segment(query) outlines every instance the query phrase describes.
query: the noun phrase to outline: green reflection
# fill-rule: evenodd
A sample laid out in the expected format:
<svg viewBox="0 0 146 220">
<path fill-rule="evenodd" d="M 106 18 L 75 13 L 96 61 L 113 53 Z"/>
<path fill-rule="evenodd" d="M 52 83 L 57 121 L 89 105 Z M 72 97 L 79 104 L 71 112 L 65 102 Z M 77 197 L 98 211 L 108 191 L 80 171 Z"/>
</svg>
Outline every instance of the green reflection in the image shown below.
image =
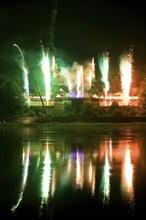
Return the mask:
<svg viewBox="0 0 146 220">
<path fill-rule="evenodd" d="M 43 207 L 43 206 L 48 204 L 48 200 L 50 191 L 51 175 L 51 159 L 49 149 L 49 145 L 47 141 L 45 151 L 44 166 L 42 180 L 42 188 L 41 186 L 42 194 L 42 199 L 40 209 L 41 212 L 41 210 Z"/>
<path fill-rule="evenodd" d="M 102 181 L 103 189 L 103 202 L 104 204 L 108 204 L 109 203 L 110 189 L 110 177 L 111 175 L 110 170 L 111 168 L 107 153 L 107 152 L 106 150 L 105 157 L 105 163 L 103 173 L 103 183 Z"/>
<path fill-rule="evenodd" d="M 21 188 L 21 192 L 20 193 L 16 204 L 12 206 L 14 207 L 11 208 L 12 213 L 13 211 L 14 213 L 20 204 L 23 198 L 23 196 L 27 180 L 28 176 L 29 161 L 30 155 L 30 150 L 29 143 L 27 143 L 28 145 L 26 149 L 27 150 L 23 149 L 22 156 L 23 173 L 22 175 L 23 177 Z"/>
</svg>

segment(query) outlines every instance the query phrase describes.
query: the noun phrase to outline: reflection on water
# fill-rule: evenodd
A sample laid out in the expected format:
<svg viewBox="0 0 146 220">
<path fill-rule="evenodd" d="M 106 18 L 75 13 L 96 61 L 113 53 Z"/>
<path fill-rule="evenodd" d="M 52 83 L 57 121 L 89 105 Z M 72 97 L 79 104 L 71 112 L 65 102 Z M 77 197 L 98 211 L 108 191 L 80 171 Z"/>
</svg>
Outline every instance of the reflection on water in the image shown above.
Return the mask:
<svg viewBox="0 0 146 220">
<path fill-rule="evenodd" d="M 47 206 L 49 198 L 51 177 L 51 161 L 49 149 L 49 146 L 48 141 L 45 145 L 45 149 L 44 164 L 43 170 L 42 183 L 42 200 L 40 208 L 40 213 L 42 209 L 45 204 Z"/>
<path fill-rule="evenodd" d="M 103 186 L 103 203 L 108 204 L 110 195 L 110 165 L 107 153 L 107 150 L 105 153 L 105 163 L 103 173 L 103 184 L 102 182 Z"/>
<path fill-rule="evenodd" d="M 92 196 L 94 196 L 95 190 L 95 185 L 96 181 L 95 178 L 96 172 L 96 168 L 97 167 L 93 166 L 91 159 L 90 161 L 89 164 L 89 175 L 88 173 L 89 177 L 89 185 L 91 188 Z"/>
<path fill-rule="evenodd" d="M 144 164 L 143 154 L 140 153 L 144 147 L 143 142 L 144 136 L 135 135 L 131 132 L 122 136 L 113 134 L 109 136 L 105 135 L 99 135 L 96 133 L 85 136 L 78 134 L 62 134 L 45 131 L 39 131 L 39 135 L 32 134 L 22 135 L 22 151 L 20 156 L 22 159 L 22 163 L 18 166 L 23 168 L 20 188 L 20 193 L 16 195 L 17 199 L 12 206 L 11 210 L 13 213 L 17 210 L 19 214 L 19 206 L 23 207 L 24 199 L 25 194 L 25 209 L 28 203 L 30 191 L 34 188 L 36 189 L 35 193 L 37 196 L 33 198 L 32 203 L 38 204 L 38 215 L 43 216 L 44 212 L 51 212 L 53 201 L 58 200 L 62 192 L 62 203 L 68 196 L 73 205 L 79 202 L 74 197 L 78 192 L 84 199 L 80 201 L 84 204 L 87 194 L 93 201 L 97 207 L 109 208 L 115 206 L 124 207 L 131 216 L 135 216 L 136 197 L 135 188 L 141 174 L 145 179 L 146 177 L 144 173 L 146 170 L 144 166 L 143 169 L 139 170 L 139 165 Z M 70 189 L 74 189 L 71 197 L 70 195 Z M 94 205 L 90 207 L 87 200 L 88 208 L 93 209 Z M 55 207 L 61 205 L 56 202 Z M 35 175 L 35 182 L 32 181 Z M 21 152 L 19 151 L 14 153 L 18 154 Z M 18 178 L 14 176 L 11 178 Z"/>
<path fill-rule="evenodd" d="M 15 212 L 18 207 L 20 204 L 23 198 L 23 196 L 27 180 L 28 175 L 29 161 L 30 151 L 29 142 L 27 143 L 26 144 L 27 147 L 25 148 L 23 148 L 22 155 L 22 164 L 23 168 L 22 175 L 22 182 L 20 190 L 21 190 L 19 195 L 18 198 L 18 199 L 15 205 L 13 205 L 12 209 L 11 207 L 12 212 Z"/>
<path fill-rule="evenodd" d="M 133 215 L 134 209 L 134 194 L 133 177 L 134 179 L 133 172 L 133 166 L 131 162 L 131 152 L 129 148 L 129 147 L 128 143 L 125 147 L 125 155 L 123 159 L 122 172 L 122 182 L 121 180 L 123 194 L 125 194 L 125 198 L 126 196 L 129 204 L 129 210 Z"/>
<path fill-rule="evenodd" d="M 76 185 L 80 187 L 82 189 L 84 181 L 84 165 L 83 154 L 81 153 L 77 150 L 76 153 Z"/>
</svg>

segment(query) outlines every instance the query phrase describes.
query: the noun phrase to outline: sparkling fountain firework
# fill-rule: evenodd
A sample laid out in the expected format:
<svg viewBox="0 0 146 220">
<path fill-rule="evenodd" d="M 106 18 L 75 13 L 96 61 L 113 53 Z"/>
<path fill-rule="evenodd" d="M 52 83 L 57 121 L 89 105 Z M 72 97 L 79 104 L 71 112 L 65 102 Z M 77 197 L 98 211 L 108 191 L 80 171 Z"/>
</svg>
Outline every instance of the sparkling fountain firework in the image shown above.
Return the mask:
<svg viewBox="0 0 146 220">
<path fill-rule="evenodd" d="M 132 59 L 133 51 L 131 50 L 130 49 L 129 53 L 121 56 L 120 64 L 121 78 L 122 90 L 123 96 L 123 100 L 125 105 L 128 105 L 130 96 L 129 98 L 131 81 L 132 77 L 132 65 L 133 57 Z"/>
<path fill-rule="evenodd" d="M 102 78 L 101 79 L 104 84 L 105 88 L 104 86 L 105 98 L 106 100 L 107 95 L 108 90 L 109 92 L 109 83 L 108 79 L 109 63 L 109 53 L 107 52 L 105 52 L 100 56 L 99 61 L 99 66 L 102 76 Z M 106 106 L 106 103 L 105 104 Z"/>
<path fill-rule="evenodd" d="M 77 98 L 80 98 L 84 96 L 84 87 L 83 72 L 83 67 L 81 66 L 80 65 L 77 69 Z"/>
<path fill-rule="evenodd" d="M 41 63 L 42 65 L 42 70 L 44 74 L 45 81 L 46 97 L 46 102 L 48 106 L 50 98 L 51 90 L 51 73 L 50 68 L 49 55 L 49 51 L 47 48 L 45 51 L 43 44 L 42 45 L 43 58 Z"/>
<path fill-rule="evenodd" d="M 29 86 L 28 73 L 27 66 L 25 60 L 24 55 L 22 51 L 18 45 L 16 44 L 12 45 L 17 48 L 19 51 L 21 55 L 22 61 L 23 76 L 24 84 L 24 93 L 27 100 L 27 104 L 30 105 L 30 101 L 29 88 Z"/>
</svg>

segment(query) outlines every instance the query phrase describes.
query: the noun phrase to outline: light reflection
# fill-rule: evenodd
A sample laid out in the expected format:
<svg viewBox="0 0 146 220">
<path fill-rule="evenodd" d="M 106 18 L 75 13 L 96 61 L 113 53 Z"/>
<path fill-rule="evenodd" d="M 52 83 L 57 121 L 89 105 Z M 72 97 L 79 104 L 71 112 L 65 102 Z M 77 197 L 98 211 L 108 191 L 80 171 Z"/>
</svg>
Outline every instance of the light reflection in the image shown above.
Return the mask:
<svg viewBox="0 0 146 220">
<path fill-rule="evenodd" d="M 125 154 L 124 170 L 124 174 L 125 184 L 126 182 L 128 192 L 131 190 L 132 186 L 132 181 L 133 171 L 133 167 L 131 163 L 130 153 L 130 149 L 128 148 L 127 147 Z"/>
<path fill-rule="evenodd" d="M 84 175 L 83 162 L 82 153 L 81 155 L 77 149 L 76 156 L 76 184 L 81 188 L 83 187 Z"/>
<path fill-rule="evenodd" d="M 52 181 L 51 186 L 51 196 L 53 197 L 55 192 L 56 186 L 56 170 L 54 169 L 52 173 L 52 179 L 51 183 Z"/>
<path fill-rule="evenodd" d="M 112 140 L 110 138 L 109 148 L 110 160 L 111 163 L 113 158 L 112 151 Z"/>
<path fill-rule="evenodd" d="M 25 151 L 25 149 L 23 147 L 22 152 L 22 165 L 24 165 L 25 159 L 25 154 L 26 156 Z"/>
<path fill-rule="evenodd" d="M 41 149 L 38 150 L 37 154 L 38 156 L 36 164 L 36 169 L 37 171 L 39 167 L 41 162 L 41 157 L 43 152 L 44 146 L 42 146 Z M 35 148 L 36 150 L 36 145 Z"/>
<path fill-rule="evenodd" d="M 99 144 L 99 147 L 97 147 L 95 142 L 94 148 L 82 148 L 83 152 L 78 145 L 77 150 L 73 150 L 70 148 L 66 150 L 66 149 L 62 147 L 62 143 L 56 148 L 55 144 L 52 144 L 47 142 L 40 146 L 40 142 L 37 146 L 36 143 L 32 144 L 30 151 L 29 147 L 23 149 L 22 156 L 22 164 L 24 168 L 23 177 L 22 190 L 16 205 L 12 209 L 14 212 L 19 205 L 22 199 L 25 186 L 27 179 L 28 174 L 29 160 L 31 156 L 35 158 L 35 164 L 37 164 L 38 173 L 39 175 L 41 167 L 43 161 L 43 172 L 41 178 L 41 195 L 40 214 L 42 215 L 43 211 L 48 208 L 48 203 L 53 197 L 57 195 L 56 189 L 58 184 L 62 183 L 61 187 L 65 189 L 69 183 L 70 184 L 74 185 L 78 188 L 82 189 L 87 187 L 90 192 L 90 196 L 96 196 L 95 192 L 99 191 L 98 190 L 98 180 L 96 184 L 96 171 L 99 170 L 100 166 L 103 165 L 101 184 L 102 202 L 103 205 L 109 205 L 111 190 L 110 192 L 111 186 L 110 178 L 111 176 L 111 167 L 112 169 L 112 173 L 116 172 L 117 168 L 122 174 L 121 185 L 122 183 L 122 193 L 125 197 L 131 212 L 134 208 L 134 200 L 133 177 L 133 167 L 136 163 L 139 157 L 139 148 L 137 142 L 133 142 L 130 145 L 130 140 L 127 145 L 127 140 L 123 139 L 119 140 L 107 139 L 106 140 L 102 139 Z M 99 178 L 101 173 L 99 172 Z"/>
<path fill-rule="evenodd" d="M 27 147 L 25 151 L 24 147 L 22 153 L 22 157 L 23 173 L 23 178 L 21 187 L 21 191 L 18 198 L 17 202 L 11 209 L 12 213 L 13 211 L 14 213 L 20 204 L 23 198 L 23 196 L 27 180 L 28 176 L 29 161 L 30 153 L 29 142 Z"/>
<path fill-rule="evenodd" d="M 92 195 L 93 197 L 95 190 L 95 178 L 96 170 L 94 166 L 93 167 L 92 162 L 90 159 L 89 168 L 89 182 L 91 187 Z"/>
<path fill-rule="evenodd" d="M 51 160 L 50 155 L 48 142 L 47 142 L 45 151 L 44 166 L 43 172 L 42 183 L 42 200 L 40 208 L 40 213 L 41 215 L 41 211 L 43 207 L 43 206 L 48 204 L 48 201 L 50 189 L 51 171 Z"/>
<path fill-rule="evenodd" d="M 93 171 L 92 163 L 90 160 L 89 167 L 89 181 L 91 184 Z"/>
<path fill-rule="evenodd" d="M 131 162 L 131 153 L 129 147 L 129 145 L 127 145 L 125 151 L 124 163 L 122 169 L 122 187 L 123 191 L 125 191 L 127 199 L 128 199 L 128 201 L 130 208 L 130 210 L 133 214 L 134 208 L 134 195 L 133 178 L 133 166 Z"/>
<path fill-rule="evenodd" d="M 68 160 L 67 166 L 67 170 L 68 176 L 70 174 L 71 170 L 71 157 L 69 157 Z"/>
<path fill-rule="evenodd" d="M 110 171 L 110 167 L 111 169 L 107 153 L 107 150 L 105 153 L 105 161 L 103 177 L 103 202 L 104 204 L 108 204 L 109 203 L 110 191 L 110 175 L 111 177 Z"/>
</svg>

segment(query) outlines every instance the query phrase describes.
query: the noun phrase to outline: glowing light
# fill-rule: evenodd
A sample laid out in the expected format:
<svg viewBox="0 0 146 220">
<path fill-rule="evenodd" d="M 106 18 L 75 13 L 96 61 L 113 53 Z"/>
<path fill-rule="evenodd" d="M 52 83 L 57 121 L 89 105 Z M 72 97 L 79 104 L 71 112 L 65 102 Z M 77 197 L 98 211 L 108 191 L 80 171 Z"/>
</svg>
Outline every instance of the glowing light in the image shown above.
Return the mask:
<svg viewBox="0 0 146 220">
<path fill-rule="evenodd" d="M 55 56 L 50 57 L 49 50 L 44 48 L 44 47 L 41 41 L 42 53 L 42 58 L 41 65 L 42 71 L 44 75 L 45 87 L 45 91 L 46 105 L 54 103 L 50 101 L 51 97 L 51 84 L 53 79 L 53 85 L 65 86 L 68 88 L 68 92 L 64 92 L 64 98 L 68 97 L 75 98 L 91 97 L 91 92 L 95 99 L 95 93 L 99 90 L 95 87 L 98 85 L 92 83 L 95 81 L 95 63 L 94 58 L 82 65 L 81 65 L 76 62 L 73 63 L 72 67 L 65 66 L 65 67 L 60 66 L 58 71 Z M 101 80 L 104 84 L 104 94 L 99 98 L 99 105 L 104 106 L 111 105 L 113 101 L 118 101 L 119 106 L 126 105 L 133 105 L 138 106 L 137 96 L 129 96 L 132 74 L 132 56 L 133 52 L 131 49 L 128 54 L 121 56 L 120 65 L 121 78 L 122 96 L 115 96 L 111 94 L 108 94 L 110 87 L 108 78 L 109 66 L 109 53 L 104 51 L 98 60 L 100 71 L 102 76 Z M 20 48 L 15 44 L 14 44 L 18 49 L 21 55 L 22 59 L 22 66 L 24 74 L 24 84 L 25 96 L 27 99 L 28 104 L 30 104 L 29 88 L 28 73 L 26 62 L 25 63 L 26 58 Z M 61 97 L 60 94 L 56 94 L 56 98 Z M 91 87 L 94 86 L 95 90 Z M 33 104 L 36 102 L 32 102 Z M 54 94 L 55 96 L 55 91 Z M 42 103 L 43 105 L 43 100 Z"/>
<path fill-rule="evenodd" d="M 26 95 L 28 105 L 30 105 L 29 91 L 29 85 L 28 76 L 28 72 L 26 68 L 24 66 L 24 85 L 25 97 Z"/>
<path fill-rule="evenodd" d="M 130 50 L 131 51 L 127 54 L 122 56 L 121 59 L 120 63 L 121 79 L 123 96 L 125 97 L 123 97 L 125 105 L 128 105 L 129 101 L 129 96 L 131 83 L 132 73 L 132 60 L 133 62 L 132 55 L 132 51 Z"/>
<path fill-rule="evenodd" d="M 23 196 L 27 180 L 28 174 L 29 162 L 29 158 L 30 154 L 29 145 L 26 150 L 26 152 L 25 154 L 23 149 L 22 156 L 22 163 L 24 167 L 23 174 L 23 179 L 21 189 L 21 194 L 20 192 L 19 197 L 17 201 L 17 202 L 11 209 L 12 213 L 13 211 L 14 213 L 20 204 L 23 198 Z"/>
</svg>

